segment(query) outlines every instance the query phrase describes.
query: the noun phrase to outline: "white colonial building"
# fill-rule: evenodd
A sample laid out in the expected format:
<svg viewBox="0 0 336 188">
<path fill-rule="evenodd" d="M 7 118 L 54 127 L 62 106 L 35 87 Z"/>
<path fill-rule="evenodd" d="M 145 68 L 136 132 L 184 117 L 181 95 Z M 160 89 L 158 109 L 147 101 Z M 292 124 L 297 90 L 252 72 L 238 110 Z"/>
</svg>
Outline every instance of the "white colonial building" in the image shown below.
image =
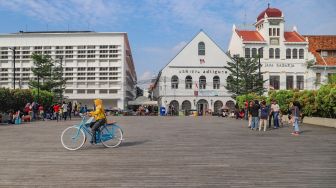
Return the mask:
<svg viewBox="0 0 336 188">
<path fill-rule="evenodd" d="M 311 56 L 309 56 L 308 47 L 308 40 L 298 33 L 295 26 L 292 31 L 285 31 L 285 20 L 283 12 L 278 9 L 269 7 L 260 13 L 254 25 L 256 30 L 242 30 L 233 26 L 231 39 L 228 50 L 231 56 L 238 56 L 247 58 L 256 57 L 260 53 L 261 70 L 264 80 L 268 80 L 264 86 L 265 88 L 278 90 L 279 89 L 313 89 L 313 83 L 315 79 L 315 75 L 307 67 L 307 62 Z"/>
<path fill-rule="evenodd" d="M 161 70 L 156 80 L 153 93 L 154 99 L 158 100 L 160 106 L 165 106 L 168 110 L 169 106 L 174 107 L 176 112 L 182 110 L 187 113 L 191 110 L 196 110 L 200 114 L 204 114 L 209 111 L 216 112 L 225 104 L 229 106 L 233 104 L 233 102 L 230 94 L 224 87 L 226 84 L 226 79 L 229 74 L 224 67 L 230 61 L 232 61 L 224 51 L 204 32 L 200 31 L 168 64 Z"/>
<path fill-rule="evenodd" d="M 30 79 L 37 79 L 30 70 L 34 63 L 30 57 L 31 53 L 49 54 L 54 61 L 63 64 L 63 75 L 67 81 L 66 83 L 65 96 L 68 100 L 80 102 L 90 108 L 94 105 L 92 99 L 99 98 L 103 99 L 106 108 L 117 108 L 124 109 L 129 101 L 134 99 L 136 95 L 136 89 L 135 87 L 137 79 L 127 33 L 115 33 L 111 32 L 105 33 L 101 33 L 85 31 L 76 31 L 54 32 L 24 32 L 0 35 L 0 87 L 14 88 L 14 62 L 13 47 L 15 47 L 16 56 L 15 61 L 15 84 L 16 88 L 28 88 L 28 83 Z"/>
</svg>

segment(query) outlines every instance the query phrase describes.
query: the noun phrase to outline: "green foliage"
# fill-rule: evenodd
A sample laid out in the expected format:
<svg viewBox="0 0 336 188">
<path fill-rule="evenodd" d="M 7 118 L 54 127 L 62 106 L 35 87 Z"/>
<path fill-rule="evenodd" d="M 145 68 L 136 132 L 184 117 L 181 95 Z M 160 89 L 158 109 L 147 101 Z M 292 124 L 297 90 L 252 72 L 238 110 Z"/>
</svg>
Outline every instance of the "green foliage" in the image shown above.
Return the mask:
<svg viewBox="0 0 336 188">
<path fill-rule="evenodd" d="M 31 88 L 43 90 L 52 92 L 57 93 L 59 93 L 59 97 L 60 99 L 65 88 L 65 85 L 66 81 L 62 76 L 62 67 L 60 66 L 54 66 L 53 60 L 47 55 L 35 54 L 35 52 L 32 56 L 32 58 L 34 62 L 34 66 L 32 69 L 33 74 L 38 77 L 39 82 L 35 80 L 30 80 L 29 84 Z"/>
<path fill-rule="evenodd" d="M 37 90 L 21 89 L 16 89 L 14 90 L 6 88 L 0 88 L 0 112 L 5 112 L 12 111 L 23 110 L 23 109 L 27 103 L 30 103 L 34 101 L 37 101 Z M 41 90 L 40 92 L 39 99 L 39 104 L 41 104 L 46 107 L 46 106 L 50 106 L 52 103 L 54 98 L 54 94 L 50 92 Z"/>
<path fill-rule="evenodd" d="M 35 89 L 31 90 L 31 92 L 32 94 L 35 102 L 36 100 L 37 102 L 45 107 L 47 106 L 51 106 L 54 101 L 54 94 L 50 92 L 42 90 L 39 91 L 39 95 L 38 97 L 38 93 L 37 89 Z"/>
<path fill-rule="evenodd" d="M 299 101 L 301 105 L 301 111 L 304 115 L 309 116 L 315 116 L 331 118 L 336 118 L 336 84 L 328 84 L 326 85 L 322 85 L 319 90 L 305 90 L 301 91 L 297 90 L 285 90 L 271 91 L 268 93 L 268 97 L 261 97 L 253 93 L 252 94 L 242 95 L 237 97 L 236 100 L 240 108 L 244 107 L 245 100 L 249 100 L 248 101 L 257 99 L 258 100 L 266 99 L 266 101 L 269 105 L 272 100 L 276 100 L 279 105 L 281 110 L 283 114 L 286 114 L 290 103 L 295 101 Z"/>
<path fill-rule="evenodd" d="M 227 84 L 225 87 L 229 92 L 233 93 L 233 97 L 235 97 L 239 95 L 244 95 L 250 93 L 257 93 L 262 94 L 265 90 L 265 88 L 263 88 L 263 83 L 266 82 L 261 79 L 259 79 L 259 75 L 258 71 L 259 67 L 259 64 L 256 59 L 248 58 L 236 58 L 235 57 L 234 62 L 227 62 L 228 66 L 224 66 L 230 73 L 230 74 L 227 79 Z M 260 78 L 262 78 L 262 74 L 261 72 Z"/>
</svg>

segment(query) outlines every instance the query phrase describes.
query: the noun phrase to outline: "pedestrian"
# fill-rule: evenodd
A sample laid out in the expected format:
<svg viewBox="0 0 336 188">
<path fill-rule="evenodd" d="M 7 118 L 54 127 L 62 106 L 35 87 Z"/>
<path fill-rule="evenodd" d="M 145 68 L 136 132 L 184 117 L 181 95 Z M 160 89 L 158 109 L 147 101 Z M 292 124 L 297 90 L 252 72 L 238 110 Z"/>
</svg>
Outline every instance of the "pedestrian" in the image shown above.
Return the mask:
<svg viewBox="0 0 336 188">
<path fill-rule="evenodd" d="M 54 115 L 58 123 L 60 112 L 60 107 L 57 103 L 55 105 L 54 103 L 53 109 L 54 111 Z"/>
<path fill-rule="evenodd" d="M 67 106 L 68 110 L 68 115 L 70 120 L 71 120 L 71 116 L 72 112 L 73 108 L 72 110 L 72 105 L 71 101 L 69 101 Z"/>
<path fill-rule="evenodd" d="M 295 101 L 294 103 L 293 101 L 293 106 L 291 108 L 292 119 L 294 130 L 292 133 L 292 135 L 298 136 L 300 132 L 299 131 L 299 125 L 300 111 L 299 106 L 300 106 L 299 102 Z"/>
<path fill-rule="evenodd" d="M 44 117 L 45 116 L 44 111 L 43 105 L 39 105 L 38 110 L 39 111 L 40 119 L 42 119 L 44 121 L 45 120 Z"/>
<path fill-rule="evenodd" d="M 280 108 L 279 105 L 278 105 L 276 100 L 273 100 L 272 103 L 271 108 L 273 112 L 274 125 L 274 129 L 278 129 L 279 127 L 279 112 Z"/>
<path fill-rule="evenodd" d="M 244 119 L 247 120 L 248 120 L 248 111 L 249 103 L 247 99 L 244 104 L 245 108 L 244 109 Z"/>
<path fill-rule="evenodd" d="M 269 114 L 269 109 L 266 105 L 266 101 L 262 101 L 261 103 L 260 114 L 260 120 L 259 131 L 261 131 L 263 125 L 264 128 L 264 131 L 268 130 L 267 129 L 267 121 Z"/>
<path fill-rule="evenodd" d="M 74 118 L 77 114 L 77 103 L 75 101 L 73 112 Z"/>
<path fill-rule="evenodd" d="M 252 116 L 251 111 L 254 104 L 254 101 L 250 101 L 249 103 L 248 110 L 248 128 L 251 128 L 252 118 Z"/>
<path fill-rule="evenodd" d="M 255 100 L 253 105 L 251 109 L 252 120 L 251 123 L 251 130 L 257 130 L 259 126 L 259 112 L 260 106 L 258 101 L 256 100 Z"/>
<path fill-rule="evenodd" d="M 66 120 L 67 119 L 68 111 L 68 104 L 65 103 L 65 101 L 63 101 L 62 108 L 63 115 L 63 119 Z"/>
</svg>

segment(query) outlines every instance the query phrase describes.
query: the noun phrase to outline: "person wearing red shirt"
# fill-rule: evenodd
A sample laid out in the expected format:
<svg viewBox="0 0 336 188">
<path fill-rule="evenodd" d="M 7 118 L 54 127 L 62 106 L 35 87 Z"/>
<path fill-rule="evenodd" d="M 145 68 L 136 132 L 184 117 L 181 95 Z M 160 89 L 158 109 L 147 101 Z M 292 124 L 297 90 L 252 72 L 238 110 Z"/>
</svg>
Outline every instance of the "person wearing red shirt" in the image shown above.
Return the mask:
<svg viewBox="0 0 336 188">
<path fill-rule="evenodd" d="M 53 107 L 55 115 L 57 121 L 57 123 L 59 118 L 59 114 L 60 106 L 58 104 L 55 104 Z"/>
</svg>

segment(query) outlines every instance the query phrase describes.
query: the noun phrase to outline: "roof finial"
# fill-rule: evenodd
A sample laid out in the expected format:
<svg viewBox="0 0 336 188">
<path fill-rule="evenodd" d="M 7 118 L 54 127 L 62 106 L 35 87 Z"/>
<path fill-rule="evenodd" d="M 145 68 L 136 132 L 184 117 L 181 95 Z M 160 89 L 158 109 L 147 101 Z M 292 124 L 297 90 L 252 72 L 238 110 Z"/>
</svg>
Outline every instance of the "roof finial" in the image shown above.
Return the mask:
<svg viewBox="0 0 336 188">
<path fill-rule="evenodd" d="M 270 8 L 270 3 L 268 3 L 268 8 Z"/>
</svg>

